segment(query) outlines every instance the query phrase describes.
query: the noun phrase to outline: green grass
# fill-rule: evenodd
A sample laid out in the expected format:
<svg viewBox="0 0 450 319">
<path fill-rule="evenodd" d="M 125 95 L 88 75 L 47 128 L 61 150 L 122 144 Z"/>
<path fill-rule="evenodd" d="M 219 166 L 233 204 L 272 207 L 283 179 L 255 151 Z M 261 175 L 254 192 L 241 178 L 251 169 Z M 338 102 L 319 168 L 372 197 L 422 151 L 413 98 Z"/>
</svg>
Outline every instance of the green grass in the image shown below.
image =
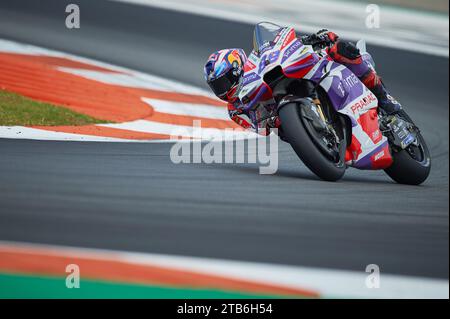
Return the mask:
<svg viewBox="0 0 450 319">
<path fill-rule="evenodd" d="M 17 94 L 1 90 L 0 91 L 0 126 L 64 126 L 68 125 L 73 126 L 77 126 L 93 124 L 108 123 L 105 121 L 96 119 L 87 115 L 77 113 L 69 109 L 63 107 L 35 101 Z"/>
<path fill-rule="evenodd" d="M 0 273 L 0 299 L 14 299 L 18 298 L 33 299 L 37 298 L 52 299 L 56 298 L 69 299 L 96 299 L 100 298 L 113 299 L 122 298 L 126 299 L 130 298 L 143 299 L 241 299 L 282 298 L 279 296 L 274 296 L 262 295 L 233 291 L 225 291 L 203 288 L 205 289 L 198 289 L 183 287 L 178 288 L 170 287 L 111 282 L 81 278 L 79 289 L 70 289 L 66 288 L 65 277 L 59 277 Z"/>
</svg>

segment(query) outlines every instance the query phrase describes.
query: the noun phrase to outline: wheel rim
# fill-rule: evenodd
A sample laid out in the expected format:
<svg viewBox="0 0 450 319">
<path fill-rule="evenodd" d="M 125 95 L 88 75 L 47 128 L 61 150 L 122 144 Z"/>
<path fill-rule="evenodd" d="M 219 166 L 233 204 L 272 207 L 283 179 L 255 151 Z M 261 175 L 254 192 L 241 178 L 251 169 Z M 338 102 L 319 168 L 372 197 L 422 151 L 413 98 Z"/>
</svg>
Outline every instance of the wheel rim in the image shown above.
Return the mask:
<svg viewBox="0 0 450 319">
<path fill-rule="evenodd" d="M 419 144 L 417 146 L 415 145 L 411 145 L 405 149 L 405 150 L 410 157 L 417 162 L 423 166 L 429 166 L 430 160 L 430 158 L 428 150 L 424 148 L 423 143 L 424 143 L 423 138 L 419 132 L 418 136 L 418 140 Z"/>
<path fill-rule="evenodd" d="M 323 139 L 326 139 L 325 135 L 315 129 L 310 120 L 303 117 L 299 111 L 299 116 L 305 127 L 308 134 L 315 145 L 323 155 L 331 161 L 336 167 L 340 168 L 345 166 L 345 148 L 343 148 L 343 140 L 339 141 L 339 145 L 330 145 Z M 338 128 L 334 127 L 335 131 Z M 342 135 L 345 136 L 345 134 Z"/>
<path fill-rule="evenodd" d="M 421 165 L 425 167 L 429 166 L 431 161 L 429 151 L 426 146 L 425 141 L 423 137 L 419 131 L 417 137 L 418 145 L 413 144 L 409 146 L 405 149 L 406 152 L 410 157 Z M 402 119 L 410 123 L 415 126 L 415 125 L 411 118 L 407 114 L 407 113 L 403 111 L 399 115 Z"/>
</svg>

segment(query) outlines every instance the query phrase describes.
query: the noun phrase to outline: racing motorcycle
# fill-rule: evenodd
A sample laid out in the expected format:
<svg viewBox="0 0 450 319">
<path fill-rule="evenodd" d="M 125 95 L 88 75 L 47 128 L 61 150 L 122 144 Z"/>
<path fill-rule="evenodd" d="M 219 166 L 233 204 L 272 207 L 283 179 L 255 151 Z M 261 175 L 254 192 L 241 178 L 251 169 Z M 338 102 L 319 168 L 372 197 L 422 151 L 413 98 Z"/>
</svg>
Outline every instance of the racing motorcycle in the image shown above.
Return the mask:
<svg viewBox="0 0 450 319">
<path fill-rule="evenodd" d="M 254 32 L 254 47 L 244 68 L 244 75 L 239 97 L 246 105 L 244 112 L 249 116 L 257 130 L 265 128 L 269 122 L 278 117 L 281 123 L 280 136 L 291 145 L 298 156 L 308 168 L 320 178 L 327 181 L 337 181 L 343 177 L 347 168 L 352 167 L 364 170 L 384 170 L 395 181 L 402 184 L 418 185 L 424 182 L 429 175 L 431 167 L 431 159 L 429 150 L 419 129 L 404 110 L 389 116 L 379 107 L 377 98 L 349 69 L 329 58 L 325 50 L 304 44 L 298 39 L 294 29 L 264 22 L 257 25 Z M 374 66 L 373 60 L 365 49 L 365 41 L 359 41 L 358 46 L 364 59 Z M 316 104 L 311 96 L 312 88 L 321 102 Z"/>
</svg>

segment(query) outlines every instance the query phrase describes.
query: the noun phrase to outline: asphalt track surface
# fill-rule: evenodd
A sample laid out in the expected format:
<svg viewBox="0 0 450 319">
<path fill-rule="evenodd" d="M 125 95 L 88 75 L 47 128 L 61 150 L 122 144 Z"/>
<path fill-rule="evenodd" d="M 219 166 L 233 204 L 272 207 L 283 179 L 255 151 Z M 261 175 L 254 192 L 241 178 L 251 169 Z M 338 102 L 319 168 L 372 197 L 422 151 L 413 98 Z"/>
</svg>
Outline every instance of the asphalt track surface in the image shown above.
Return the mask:
<svg viewBox="0 0 450 319">
<path fill-rule="evenodd" d="M 275 176 L 260 176 L 257 165 L 205 164 L 173 165 L 169 157 L 170 144 L 158 144 L 51 142 L 16 140 L 0 140 L 0 240 L 7 240 L 206 257 L 363 271 L 368 264 L 379 264 L 382 272 L 440 278 L 449 278 L 448 211 L 449 205 L 448 132 L 449 126 L 448 59 L 377 47 L 369 47 L 385 80 L 421 128 L 432 150 L 433 166 L 431 176 L 422 187 L 396 185 L 382 172 L 348 171 L 344 179 L 337 183 L 322 182 L 306 169 L 288 145 L 282 145 L 280 152 L 280 169 Z M 102 1 L 78 0 L 81 10 L 81 30 L 65 29 L 65 6 L 69 1 L 1 0 L 0 5 L 0 37 L 73 53 L 204 87 L 202 72 L 203 62 L 212 51 L 226 47 L 251 47 L 252 26 L 144 7 Z"/>
</svg>

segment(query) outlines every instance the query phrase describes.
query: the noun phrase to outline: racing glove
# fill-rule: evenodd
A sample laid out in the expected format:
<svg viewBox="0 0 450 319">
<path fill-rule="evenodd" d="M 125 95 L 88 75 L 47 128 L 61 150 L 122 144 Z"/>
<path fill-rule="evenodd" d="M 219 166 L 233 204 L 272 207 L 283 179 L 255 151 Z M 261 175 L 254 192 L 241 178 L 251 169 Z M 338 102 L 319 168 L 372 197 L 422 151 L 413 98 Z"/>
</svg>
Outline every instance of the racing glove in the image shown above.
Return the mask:
<svg viewBox="0 0 450 319">
<path fill-rule="evenodd" d="M 316 34 L 308 35 L 310 36 L 305 36 L 301 38 L 302 42 L 306 45 L 319 46 L 324 47 L 328 47 L 336 43 L 339 38 L 337 34 L 326 29 L 321 29 L 323 30 L 319 30 Z"/>
<path fill-rule="evenodd" d="M 245 129 L 247 129 L 251 130 L 252 128 L 252 123 L 250 118 L 244 112 L 244 111 L 243 107 L 238 106 L 233 104 L 234 103 L 229 103 L 228 106 L 228 112 L 231 119 L 232 120 L 239 125 Z"/>
</svg>

